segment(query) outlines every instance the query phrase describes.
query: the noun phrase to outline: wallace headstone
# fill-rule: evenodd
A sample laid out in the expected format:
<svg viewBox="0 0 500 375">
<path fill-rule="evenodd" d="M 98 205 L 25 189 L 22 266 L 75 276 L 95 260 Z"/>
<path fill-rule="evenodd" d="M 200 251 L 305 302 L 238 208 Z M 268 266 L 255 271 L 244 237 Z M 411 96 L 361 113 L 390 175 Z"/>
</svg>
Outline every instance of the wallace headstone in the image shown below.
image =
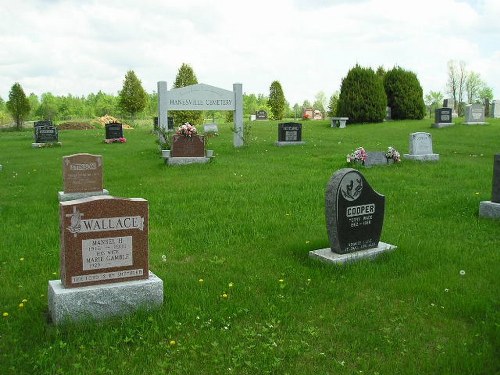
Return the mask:
<svg viewBox="0 0 500 375">
<path fill-rule="evenodd" d="M 486 124 L 485 119 L 485 110 L 484 105 L 475 103 L 477 104 L 470 104 L 466 106 L 465 111 L 465 120 L 464 124 L 469 125 L 482 125 Z"/>
<path fill-rule="evenodd" d="M 108 190 L 103 189 L 103 164 L 101 155 L 94 155 L 86 153 L 81 153 L 63 157 L 63 191 L 59 191 L 59 201 L 64 201 L 83 198 L 88 196 L 105 195 L 109 194 Z"/>
<path fill-rule="evenodd" d="M 439 154 L 433 153 L 432 139 L 432 135 L 430 133 L 422 132 L 418 132 L 414 133 L 411 133 L 409 137 L 409 154 L 403 154 L 404 158 L 412 160 L 427 161 L 435 161 L 439 160 Z"/>
<path fill-rule="evenodd" d="M 149 271 L 148 244 L 148 201 L 139 198 L 135 199 L 116 198 L 109 196 L 96 196 L 60 203 L 60 238 L 61 242 L 60 257 L 61 262 L 60 269 L 61 279 L 49 281 L 49 310 L 53 321 L 57 324 L 66 320 L 79 320 L 89 316 L 99 319 L 114 315 L 121 315 L 142 307 L 147 308 L 163 304 L 163 282 Z"/>
<path fill-rule="evenodd" d="M 381 253 L 395 249 L 395 246 L 380 241 L 383 225 L 385 206 L 385 197 L 374 190 L 360 172 L 351 168 L 345 168 L 337 171 L 331 178 L 327 186 L 325 202 L 326 206 L 325 210 L 328 236 L 330 244 L 329 248 L 311 251 L 309 256 L 329 262 L 342 263 L 362 258 L 371 258 Z"/>
<path fill-rule="evenodd" d="M 297 123 L 290 122 L 286 123 L 278 123 L 278 141 L 275 143 L 279 146 L 288 145 L 300 145 L 306 143 L 302 141 L 302 123 Z"/>
<path fill-rule="evenodd" d="M 493 170 L 492 193 L 491 201 L 484 201 L 480 202 L 479 215 L 481 217 L 493 218 L 500 219 L 500 154 L 496 154 L 494 157 Z"/>
</svg>

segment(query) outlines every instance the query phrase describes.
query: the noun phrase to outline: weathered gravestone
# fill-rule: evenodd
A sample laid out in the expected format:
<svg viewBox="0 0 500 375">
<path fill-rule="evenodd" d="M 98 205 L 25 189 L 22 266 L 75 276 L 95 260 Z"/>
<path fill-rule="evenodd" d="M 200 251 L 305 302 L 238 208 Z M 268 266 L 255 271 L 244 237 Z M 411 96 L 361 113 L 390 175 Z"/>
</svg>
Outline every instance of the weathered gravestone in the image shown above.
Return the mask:
<svg viewBox="0 0 500 375">
<path fill-rule="evenodd" d="M 85 153 L 81 153 L 63 157 L 63 190 L 58 193 L 59 197 L 59 201 L 64 201 L 83 198 L 88 196 L 105 195 L 109 194 L 108 190 L 103 189 L 103 177 L 102 156 Z"/>
<path fill-rule="evenodd" d="M 58 133 L 58 129 L 53 125 L 51 121 L 38 121 L 34 123 L 34 137 L 35 139 L 33 144 L 32 142 L 32 147 L 42 147 L 48 144 L 59 144 Z"/>
<path fill-rule="evenodd" d="M 339 169 L 331 178 L 326 188 L 326 219 L 330 248 L 311 251 L 309 256 L 335 263 L 342 263 L 361 258 L 373 257 L 383 252 L 395 249 L 395 246 L 381 242 L 380 239 L 383 225 L 385 205 L 385 197 L 374 191 L 360 172 L 351 168 Z"/>
<path fill-rule="evenodd" d="M 470 104 L 466 106 L 465 111 L 465 120 L 464 124 L 469 125 L 481 125 L 486 124 L 485 119 L 485 109 L 483 105 L 481 104 Z"/>
<path fill-rule="evenodd" d="M 369 167 L 379 165 L 387 165 L 395 163 L 393 159 L 388 159 L 386 156 L 385 152 L 373 151 L 367 151 L 366 154 L 366 158 L 364 162 L 364 167 Z"/>
<path fill-rule="evenodd" d="M 500 118 L 500 100 L 493 100 L 490 107 L 490 117 L 495 118 Z"/>
<path fill-rule="evenodd" d="M 387 106 L 386 109 L 386 115 L 384 120 L 387 121 L 391 121 L 392 119 L 392 114 L 391 107 Z"/>
<path fill-rule="evenodd" d="M 290 122 L 286 123 L 278 123 L 278 140 L 275 144 L 279 146 L 288 145 L 300 145 L 306 143 L 302 141 L 302 123 L 297 123 Z"/>
<path fill-rule="evenodd" d="M 443 108 L 437 108 L 435 111 L 435 121 L 431 126 L 434 128 L 439 128 L 451 126 L 453 125 L 453 121 L 452 110 L 451 108 L 445 108 L 447 107 Z"/>
<path fill-rule="evenodd" d="M 264 110 L 257 110 L 255 116 L 256 120 L 266 120 L 268 119 L 268 115 L 266 111 Z"/>
<path fill-rule="evenodd" d="M 105 136 L 107 140 L 113 140 L 123 138 L 123 128 L 121 123 L 109 123 L 105 125 Z"/>
<path fill-rule="evenodd" d="M 143 199 L 126 199 L 107 196 L 96 196 L 60 203 L 61 279 L 49 281 L 48 297 L 49 301 L 49 311 L 53 321 L 57 324 L 67 320 L 78 320 L 90 317 L 100 319 L 115 315 L 121 315 L 143 307 L 148 308 L 163 304 L 163 282 L 149 271 L 148 252 L 148 202 Z"/>
<path fill-rule="evenodd" d="M 492 196 L 491 201 L 484 201 L 480 202 L 479 216 L 483 217 L 492 218 L 496 218 L 500 219 L 500 154 L 494 155 L 493 171 L 492 192 Z"/>
<path fill-rule="evenodd" d="M 439 154 L 433 153 L 432 142 L 432 136 L 430 133 L 422 132 L 418 132 L 414 133 L 411 133 L 409 137 L 409 154 L 404 154 L 404 158 L 412 160 L 427 161 L 435 161 L 439 160 Z"/>
</svg>

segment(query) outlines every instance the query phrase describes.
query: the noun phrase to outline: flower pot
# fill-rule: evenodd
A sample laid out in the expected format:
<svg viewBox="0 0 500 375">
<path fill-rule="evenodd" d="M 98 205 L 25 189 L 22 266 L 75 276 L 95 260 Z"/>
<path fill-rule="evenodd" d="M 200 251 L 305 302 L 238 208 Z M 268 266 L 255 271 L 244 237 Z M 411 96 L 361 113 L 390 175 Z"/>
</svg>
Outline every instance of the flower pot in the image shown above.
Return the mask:
<svg viewBox="0 0 500 375">
<path fill-rule="evenodd" d="M 206 150 L 206 157 L 208 158 L 212 158 L 213 156 L 213 150 Z"/>
<path fill-rule="evenodd" d="M 162 153 L 162 157 L 165 158 L 170 158 L 171 154 L 171 150 L 161 150 Z"/>
</svg>

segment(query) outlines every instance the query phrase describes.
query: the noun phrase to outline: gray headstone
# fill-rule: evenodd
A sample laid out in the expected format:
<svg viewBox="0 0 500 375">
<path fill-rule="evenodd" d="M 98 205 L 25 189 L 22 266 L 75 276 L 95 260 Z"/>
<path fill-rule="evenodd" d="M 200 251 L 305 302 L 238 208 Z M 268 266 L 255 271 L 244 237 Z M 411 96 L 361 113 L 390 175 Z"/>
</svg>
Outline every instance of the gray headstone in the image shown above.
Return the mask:
<svg viewBox="0 0 500 375">
<path fill-rule="evenodd" d="M 470 104 L 466 106 L 465 111 L 465 124 L 484 124 L 485 122 L 484 106 L 481 104 Z"/>
<path fill-rule="evenodd" d="M 408 159 L 426 161 L 433 161 L 439 159 L 439 155 L 433 153 L 432 144 L 432 136 L 430 133 L 422 132 L 417 132 L 415 133 L 411 133 L 409 137 L 409 150 L 410 154 L 404 154 L 404 157 Z"/>
<path fill-rule="evenodd" d="M 213 123 L 209 124 L 205 124 L 204 127 L 204 133 L 218 133 L 218 128 L 217 124 Z"/>
<path fill-rule="evenodd" d="M 500 118 L 500 100 L 493 100 L 490 107 L 490 117 L 495 118 Z"/>
<path fill-rule="evenodd" d="M 494 155 L 493 178 L 492 189 L 492 197 L 491 201 L 496 203 L 500 203 L 500 154 L 495 154 L 497 155 Z"/>
<path fill-rule="evenodd" d="M 378 247 L 384 218 L 385 197 L 374 191 L 360 172 L 351 168 L 345 168 L 339 170 L 333 175 L 328 183 L 326 191 L 326 210 L 325 210 L 328 235 L 332 252 L 342 254 Z"/>
<path fill-rule="evenodd" d="M 385 155 L 385 152 L 378 152 L 367 151 L 367 156 L 364 162 L 364 166 L 366 167 L 370 167 L 376 165 L 385 165 L 392 164 L 394 161 L 391 159 L 387 159 Z"/>
</svg>

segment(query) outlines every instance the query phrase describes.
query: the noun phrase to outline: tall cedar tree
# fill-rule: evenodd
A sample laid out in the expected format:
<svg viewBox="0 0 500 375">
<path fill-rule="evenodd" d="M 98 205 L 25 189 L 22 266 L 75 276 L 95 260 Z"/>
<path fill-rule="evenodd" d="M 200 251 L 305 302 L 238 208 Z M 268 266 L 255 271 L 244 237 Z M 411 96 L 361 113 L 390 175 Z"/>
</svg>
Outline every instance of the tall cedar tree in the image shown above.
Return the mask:
<svg viewBox="0 0 500 375">
<path fill-rule="evenodd" d="M 273 81 L 270 87 L 270 92 L 268 101 L 268 105 L 271 111 L 271 115 L 274 120 L 279 120 L 283 119 L 285 110 L 285 97 L 281 85 L 278 81 Z"/>
<path fill-rule="evenodd" d="M 197 78 L 191 66 L 185 63 L 183 63 L 179 70 L 174 83 L 174 88 L 179 88 L 188 86 L 198 84 Z M 182 124 L 188 122 L 195 126 L 201 124 L 203 120 L 203 111 L 185 111 L 173 111 L 172 113 L 168 114 L 174 118 L 174 122 L 177 126 Z"/>
<path fill-rule="evenodd" d="M 142 111 L 146 107 L 148 95 L 143 88 L 141 82 L 137 77 L 133 70 L 129 70 L 126 74 L 123 84 L 123 88 L 119 93 L 119 105 L 122 110 L 133 118 L 134 118 L 137 113 Z"/>
<path fill-rule="evenodd" d="M 382 122 L 386 114 L 387 99 L 385 93 L 382 81 L 371 68 L 365 68 L 357 65 L 349 71 L 346 77 L 342 79 L 341 88 L 337 106 L 337 115 L 348 117 L 350 122 L 357 123 L 378 122 Z"/>
<path fill-rule="evenodd" d="M 18 130 L 21 130 L 24 120 L 30 111 L 30 105 L 29 101 L 24 92 L 20 84 L 16 82 L 12 87 L 9 93 L 9 99 L 6 104 L 7 109 L 14 119 Z"/>
<path fill-rule="evenodd" d="M 423 90 L 415 73 L 403 69 L 399 67 L 394 67 L 385 74 L 383 81 L 389 107 L 391 108 L 391 117 L 396 120 L 413 119 L 418 120 L 423 118 L 425 114 L 425 105 L 423 95 Z"/>
</svg>

